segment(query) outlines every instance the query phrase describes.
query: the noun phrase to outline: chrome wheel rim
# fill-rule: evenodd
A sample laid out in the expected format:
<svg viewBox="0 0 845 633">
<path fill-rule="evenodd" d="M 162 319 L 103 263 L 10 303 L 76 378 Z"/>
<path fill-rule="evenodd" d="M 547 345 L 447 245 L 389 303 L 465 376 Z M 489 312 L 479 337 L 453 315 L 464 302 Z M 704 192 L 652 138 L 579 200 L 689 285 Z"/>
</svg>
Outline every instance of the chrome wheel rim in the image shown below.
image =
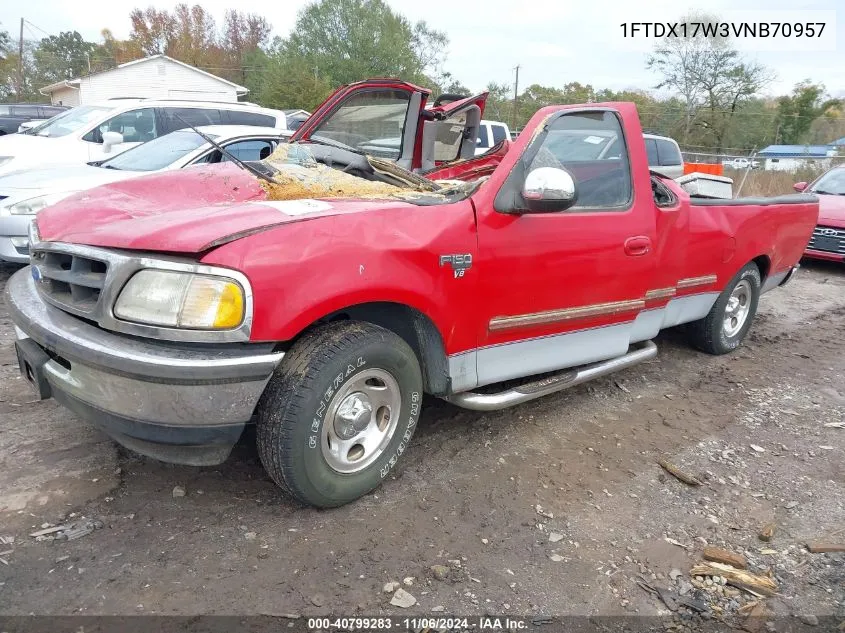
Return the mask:
<svg viewBox="0 0 845 633">
<path fill-rule="evenodd" d="M 736 335 L 746 323 L 750 310 L 752 295 L 752 291 L 751 284 L 746 280 L 741 280 L 733 290 L 727 303 L 725 311 L 723 326 L 723 331 L 727 337 L 732 337 Z"/>
<path fill-rule="evenodd" d="M 372 464 L 385 450 L 395 433 L 400 415 L 401 395 L 398 383 L 389 372 L 379 369 L 366 369 L 356 375 L 332 397 L 322 427 L 321 447 L 323 456 L 329 466 L 338 473 L 351 474 L 363 470 Z"/>
</svg>

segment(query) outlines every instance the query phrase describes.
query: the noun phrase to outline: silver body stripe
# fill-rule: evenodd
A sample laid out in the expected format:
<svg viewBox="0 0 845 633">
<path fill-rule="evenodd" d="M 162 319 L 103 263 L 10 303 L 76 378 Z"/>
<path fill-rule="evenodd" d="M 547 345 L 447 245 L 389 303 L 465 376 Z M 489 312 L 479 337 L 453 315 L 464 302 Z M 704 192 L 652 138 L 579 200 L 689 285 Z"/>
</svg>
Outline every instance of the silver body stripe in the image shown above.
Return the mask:
<svg viewBox="0 0 845 633">
<path fill-rule="evenodd" d="M 622 323 L 483 347 L 458 354 L 449 357 L 449 370 L 452 381 L 452 391 L 456 393 L 485 385 L 616 357 L 625 354 L 631 344 L 652 339 L 663 329 L 702 318 L 707 315 L 718 296 L 719 292 L 708 292 L 671 299 L 664 307 L 641 311 L 633 320 Z"/>
</svg>

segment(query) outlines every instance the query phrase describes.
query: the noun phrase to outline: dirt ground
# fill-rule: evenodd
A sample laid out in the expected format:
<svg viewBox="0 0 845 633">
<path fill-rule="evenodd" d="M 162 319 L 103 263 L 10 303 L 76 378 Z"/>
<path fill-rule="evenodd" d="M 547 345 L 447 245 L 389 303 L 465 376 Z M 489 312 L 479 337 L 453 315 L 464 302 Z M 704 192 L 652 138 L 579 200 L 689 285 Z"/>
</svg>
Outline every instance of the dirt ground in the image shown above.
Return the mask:
<svg viewBox="0 0 845 633">
<path fill-rule="evenodd" d="M 329 512 L 300 507 L 284 497 L 264 474 L 249 434 L 222 467 L 198 468 L 161 464 L 126 452 L 51 401 L 35 402 L 27 384 L 18 377 L 12 342 L 15 334 L 3 305 L 0 316 L 0 614 L 360 614 L 669 615 L 692 624 L 701 616 L 735 623 L 750 611 L 784 618 L 773 622 L 800 622 L 819 630 L 845 619 L 845 553 L 809 553 L 804 544 L 811 539 L 845 544 L 845 417 L 845 266 L 806 263 L 790 286 L 765 295 L 749 339 L 735 354 L 715 358 L 691 350 L 677 331 L 660 335 L 658 359 L 614 376 L 496 414 L 465 411 L 438 400 L 428 402 L 402 469 L 379 489 L 359 502 Z M 764 599 L 722 584 L 718 574 L 690 576 L 707 544 L 745 555 L 750 571 L 776 582 L 775 595 Z M 35 539 L 30 532 L 82 518 L 102 521 L 102 528 L 76 540 Z M 656 465 L 663 457 L 703 481 L 701 486 L 686 486 Z M 407 610 L 390 604 L 389 582 L 396 582 L 418 602 Z M 765 543 L 757 535 L 770 522 L 775 535 Z M 13 268 L 0 271 L 2 286 Z"/>
</svg>

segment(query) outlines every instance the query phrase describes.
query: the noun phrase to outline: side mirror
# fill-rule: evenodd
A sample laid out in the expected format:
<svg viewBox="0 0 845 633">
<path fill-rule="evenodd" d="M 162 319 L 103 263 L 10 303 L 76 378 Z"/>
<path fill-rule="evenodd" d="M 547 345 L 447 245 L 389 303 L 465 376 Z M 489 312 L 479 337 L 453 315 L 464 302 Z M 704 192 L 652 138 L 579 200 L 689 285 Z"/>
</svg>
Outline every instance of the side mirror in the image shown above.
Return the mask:
<svg viewBox="0 0 845 633">
<path fill-rule="evenodd" d="M 801 192 L 805 191 L 808 186 L 808 182 L 803 182 L 794 183 L 793 188 L 796 192 Z"/>
<path fill-rule="evenodd" d="M 102 134 L 103 144 L 103 148 L 104 152 L 109 153 L 114 145 L 118 145 L 124 142 L 123 135 L 119 133 L 111 131 L 107 131 Z"/>
<path fill-rule="evenodd" d="M 540 167 L 533 170 L 526 176 L 523 188 L 522 196 L 529 210 L 533 212 L 554 212 L 566 210 L 575 204 L 577 197 L 576 185 L 573 176 L 564 168 Z"/>
</svg>

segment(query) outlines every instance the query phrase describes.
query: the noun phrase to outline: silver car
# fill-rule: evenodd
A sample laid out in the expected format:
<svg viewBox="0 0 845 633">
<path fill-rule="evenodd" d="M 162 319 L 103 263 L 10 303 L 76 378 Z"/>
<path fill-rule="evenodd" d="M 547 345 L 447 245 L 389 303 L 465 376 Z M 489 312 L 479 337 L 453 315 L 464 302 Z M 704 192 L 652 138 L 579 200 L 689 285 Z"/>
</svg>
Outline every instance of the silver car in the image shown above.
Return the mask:
<svg viewBox="0 0 845 633">
<path fill-rule="evenodd" d="M 13 172 L 0 177 L 0 261 L 27 263 L 29 259 L 28 240 L 28 227 L 34 216 L 41 210 L 72 194 L 98 186 L 129 179 L 153 172 L 177 169 L 199 164 L 223 162 L 230 159 L 190 129 L 182 129 L 149 141 L 100 163 L 51 167 Z M 241 160 L 259 160 L 270 155 L 280 140 L 291 134 L 278 129 L 253 126 L 220 125 L 199 127 L 199 130 Z"/>
</svg>

